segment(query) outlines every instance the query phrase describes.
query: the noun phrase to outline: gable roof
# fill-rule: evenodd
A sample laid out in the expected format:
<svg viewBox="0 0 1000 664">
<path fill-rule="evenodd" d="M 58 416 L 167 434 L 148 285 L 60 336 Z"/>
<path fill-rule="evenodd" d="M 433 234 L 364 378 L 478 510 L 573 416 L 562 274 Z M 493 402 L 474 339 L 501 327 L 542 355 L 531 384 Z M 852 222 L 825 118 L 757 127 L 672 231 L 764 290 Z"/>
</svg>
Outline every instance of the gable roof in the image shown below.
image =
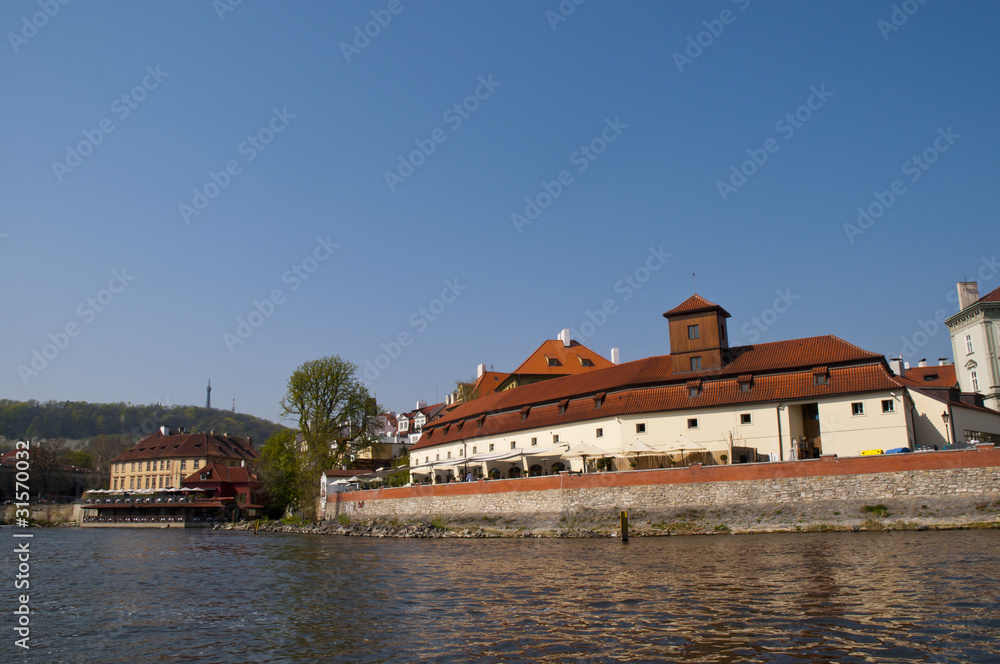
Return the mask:
<svg viewBox="0 0 1000 664">
<path fill-rule="evenodd" d="M 129 449 L 110 460 L 111 463 L 126 461 L 189 457 L 217 457 L 242 460 L 253 460 L 258 458 L 259 454 L 246 439 L 220 434 L 208 433 L 164 435 L 159 431 L 141 440 Z"/>
<path fill-rule="evenodd" d="M 668 318 L 675 315 L 682 314 L 687 314 L 712 310 L 718 310 L 724 317 L 728 318 L 732 316 L 724 309 L 720 306 L 707 300 L 696 294 L 694 294 L 679 305 L 664 313 L 663 317 Z"/>
<path fill-rule="evenodd" d="M 510 374 L 508 373 L 492 371 L 486 371 L 472 384 L 471 394 L 476 395 L 472 398 L 476 398 L 493 393 L 496 389 Z"/>
<path fill-rule="evenodd" d="M 611 362 L 577 341 L 571 340 L 569 346 L 565 346 L 561 340 L 545 340 L 522 364 L 509 375 L 537 375 L 560 376 L 583 373 L 596 369 L 614 366 Z"/>
<path fill-rule="evenodd" d="M 424 434 L 413 449 L 417 450 L 454 439 L 476 437 L 486 417 L 497 418 L 488 428 L 490 434 L 498 433 L 496 426 L 509 427 L 511 431 L 546 426 L 545 408 L 557 409 L 560 400 L 571 399 L 559 423 L 623 413 L 635 413 L 686 408 L 699 408 L 736 403 L 778 400 L 896 388 L 882 355 L 861 349 L 835 336 L 821 336 L 730 348 L 723 368 L 673 376 L 670 355 L 657 356 L 578 374 L 526 385 L 461 404 L 424 429 Z M 827 368 L 831 379 L 824 385 L 816 385 L 812 374 L 815 367 Z M 688 395 L 687 383 L 693 380 L 703 380 L 701 394 L 692 400 Z M 446 423 L 470 422 L 442 437 L 437 433 Z M 741 392 L 738 383 L 752 375 L 752 386 L 750 392 Z M 595 408 L 595 395 L 607 393 L 601 401 L 614 408 Z M 589 407 L 587 418 L 580 416 Z"/>
<path fill-rule="evenodd" d="M 213 462 L 194 472 L 182 481 L 182 485 L 187 484 L 212 483 L 219 482 L 237 484 L 246 484 L 258 482 L 256 475 L 247 467 L 240 466 L 232 467 Z M 207 479 L 201 479 L 203 475 L 207 475 Z"/>
</svg>

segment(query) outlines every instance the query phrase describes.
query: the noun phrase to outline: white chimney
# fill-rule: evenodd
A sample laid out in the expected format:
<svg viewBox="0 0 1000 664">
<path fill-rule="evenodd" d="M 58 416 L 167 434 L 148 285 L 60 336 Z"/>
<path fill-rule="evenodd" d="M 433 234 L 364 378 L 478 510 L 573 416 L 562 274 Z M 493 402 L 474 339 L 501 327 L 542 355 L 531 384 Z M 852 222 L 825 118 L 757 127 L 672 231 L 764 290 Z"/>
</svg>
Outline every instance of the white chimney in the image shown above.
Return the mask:
<svg viewBox="0 0 1000 664">
<path fill-rule="evenodd" d="M 485 365 L 486 364 L 482 363 L 478 365 L 477 366 L 477 379 L 483 376 L 485 372 Z"/>
<path fill-rule="evenodd" d="M 616 365 L 620 363 L 620 349 L 616 347 L 611 349 L 611 362 Z"/>
<path fill-rule="evenodd" d="M 910 363 L 908 362 L 904 362 L 904 369 L 908 370 L 910 367 Z"/>
<path fill-rule="evenodd" d="M 418 410 L 426 407 L 427 405 L 426 401 L 422 400 L 418 400 L 416 403 L 416 409 Z"/>
<path fill-rule="evenodd" d="M 946 366 L 948 358 L 946 357 L 941 357 L 943 358 L 938 358 L 939 366 Z"/>
<path fill-rule="evenodd" d="M 898 358 L 891 360 L 890 365 L 892 366 L 893 370 L 896 375 L 901 377 L 905 377 L 905 373 L 904 362 L 902 358 Z"/>
<path fill-rule="evenodd" d="M 959 310 L 961 311 L 975 303 L 979 298 L 978 285 L 976 281 L 970 282 L 959 282 L 957 286 L 959 301 Z"/>
<path fill-rule="evenodd" d="M 918 367 L 927 367 L 927 363 L 926 358 L 922 358 L 918 364 Z"/>
<path fill-rule="evenodd" d="M 559 335 L 558 339 L 562 341 L 564 347 L 569 347 L 571 342 L 570 335 L 570 331 L 568 328 L 564 328 Z"/>
<path fill-rule="evenodd" d="M 165 436 L 169 436 L 170 434 L 169 427 L 165 426 L 161 426 L 160 429 L 161 435 Z"/>
</svg>

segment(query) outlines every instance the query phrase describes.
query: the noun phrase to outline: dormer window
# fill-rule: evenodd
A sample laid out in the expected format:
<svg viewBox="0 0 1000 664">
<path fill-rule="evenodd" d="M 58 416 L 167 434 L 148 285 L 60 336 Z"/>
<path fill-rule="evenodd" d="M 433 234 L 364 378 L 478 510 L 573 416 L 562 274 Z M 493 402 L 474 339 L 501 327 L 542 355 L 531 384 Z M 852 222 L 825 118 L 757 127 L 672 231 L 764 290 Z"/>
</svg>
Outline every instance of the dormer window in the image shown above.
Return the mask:
<svg viewBox="0 0 1000 664">
<path fill-rule="evenodd" d="M 739 387 L 740 393 L 746 393 L 751 391 L 752 383 L 752 375 L 748 374 L 738 376 L 737 380 Z"/>
<path fill-rule="evenodd" d="M 577 355 L 579 361 L 581 366 L 588 367 L 593 367 L 595 366 L 593 362 L 590 358 L 580 357 L 582 356 Z"/>
<path fill-rule="evenodd" d="M 520 410 L 521 422 L 526 421 L 530 411 L 530 406 L 525 406 Z"/>
<path fill-rule="evenodd" d="M 593 397 L 594 404 L 594 408 L 598 409 L 602 407 L 606 396 L 606 392 L 600 392 Z"/>
<path fill-rule="evenodd" d="M 558 358 L 546 356 L 545 355 L 546 362 L 548 367 L 555 367 L 562 366 Z"/>
<path fill-rule="evenodd" d="M 568 399 L 564 399 L 558 403 L 558 411 L 559 415 L 565 414 L 569 401 Z"/>
<path fill-rule="evenodd" d="M 828 385 L 829 379 L 828 367 L 817 367 L 813 369 L 814 386 Z"/>
<path fill-rule="evenodd" d="M 687 382 L 687 386 L 689 398 L 694 398 L 699 396 L 701 392 L 701 380 L 695 380 Z"/>
</svg>

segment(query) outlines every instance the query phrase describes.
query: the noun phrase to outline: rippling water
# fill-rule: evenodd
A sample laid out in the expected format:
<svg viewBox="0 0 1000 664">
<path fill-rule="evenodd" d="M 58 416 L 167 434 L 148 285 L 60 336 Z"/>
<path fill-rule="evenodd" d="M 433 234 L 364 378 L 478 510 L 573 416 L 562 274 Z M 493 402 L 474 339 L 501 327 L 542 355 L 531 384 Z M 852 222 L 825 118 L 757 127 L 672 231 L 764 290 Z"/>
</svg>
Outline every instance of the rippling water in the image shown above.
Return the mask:
<svg viewBox="0 0 1000 664">
<path fill-rule="evenodd" d="M 26 662 L 138 662 L 403 662 L 428 661 L 537 662 L 999 662 L 1000 654 L 1000 531 L 842 533 L 635 539 L 625 546 L 616 540 L 397 540 L 220 531 L 37 529 L 32 544 L 32 646 Z M 5 578 L 14 578 L 12 555 L 0 561 Z"/>
</svg>

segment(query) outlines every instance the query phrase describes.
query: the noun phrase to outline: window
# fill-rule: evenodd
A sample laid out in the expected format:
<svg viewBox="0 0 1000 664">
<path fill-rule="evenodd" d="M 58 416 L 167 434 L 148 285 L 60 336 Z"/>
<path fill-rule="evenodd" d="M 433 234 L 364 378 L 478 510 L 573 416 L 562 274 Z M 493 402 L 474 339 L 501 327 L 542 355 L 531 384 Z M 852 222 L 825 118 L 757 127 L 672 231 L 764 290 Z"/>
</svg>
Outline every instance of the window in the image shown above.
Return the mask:
<svg viewBox="0 0 1000 664">
<path fill-rule="evenodd" d="M 151 469 L 151 463 L 152 462 L 148 461 L 146 463 L 146 471 L 150 471 Z"/>
<path fill-rule="evenodd" d="M 472 454 L 477 454 L 477 446 L 473 446 L 472 449 Z"/>
<path fill-rule="evenodd" d="M 864 406 L 863 402 L 854 402 L 851 404 L 852 410 L 852 416 L 860 416 L 864 415 Z"/>
<path fill-rule="evenodd" d="M 131 465 L 131 472 L 134 472 L 135 470 L 135 466 L 136 466 L 135 462 L 132 462 Z"/>
<path fill-rule="evenodd" d="M 698 396 L 699 396 L 699 391 L 700 391 L 698 387 L 690 387 L 688 388 L 689 392 L 689 398 L 694 398 Z"/>
<path fill-rule="evenodd" d="M 130 477 L 129 487 L 130 489 L 134 489 L 134 482 L 135 478 L 133 476 L 131 479 Z"/>
<path fill-rule="evenodd" d="M 752 424 L 752 417 L 751 413 L 740 413 L 740 425 L 748 425 Z"/>
<path fill-rule="evenodd" d="M 537 437 L 532 437 L 531 440 L 531 445 L 533 446 L 537 446 Z"/>
<path fill-rule="evenodd" d="M 449 451 L 447 453 L 447 458 L 450 459 L 452 457 L 452 453 L 453 452 Z"/>
<path fill-rule="evenodd" d="M 884 413 L 891 413 L 895 412 L 894 399 L 886 399 L 881 401 L 882 411 Z"/>
<path fill-rule="evenodd" d="M 742 392 L 749 392 L 751 388 L 751 383 L 747 381 L 739 383 L 741 393 Z"/>
<path fill-rule="evenodd" d="M 119 479 L 115 478 L 113 484 L 114 485 L 113 487 L 116 491 L 118 488 L 118 480 Z"/>
<path fill-rule="evenodd" d="M 690 371 L 697 371 L 701 370 L 702 366 L 702 360 L 701 356 L 695 356 L 690 358 Z"/>
<path fill-rule="evenodd" d="M 547 366 L 554 367 L 561 366 L 560 362 L 557 358 L 545 356 L 546 358 Z"/>
<path fill-rule="evenodd" d="M 490 452 L 494 451 L 495 447 L 495 444 L 491 443 L 489 445 L 489 450 Z"/>
<path fill-rule="evenodd" d="M 559 443 L 559 435 L 554 433 L 552 441 L 554 445 L 555 444 Z"/>
<path fill-rule="evenodd" d="M 510 449 L 516 449 L 516 441 L 511 441 L 510 445 Z"/>
<path fill-rule="evenodd" d="M 596 437 L 598 438 L 602 438 L 603 436 L 603 428 L 597 428 L 596 431 Z"/>
<path fill-rule="evenodd" d="M 827 374 L 814 374 L 814 385 L 827 385 Z"/>
<path fill-rule="evenodd" d="M 159 470 L 164 470 L 165 468 L 165 462 L 164 460 L 160 460 Z"/>
<path fill-rule="evenodd" d="M 160 476 L 158 482 L 158 488 L 163 488 L 163 483 L 164 479 L 163 476 Z"/>
<path fill-rule="evenodd" d="M 591 367 L 595 366 L 593 362 L 590 358 L 586 358 L 578 356 L 578 358 L 581 366 L 586 367 Z"/>
<path fill-rule="evenodd" d="M 167 460 L 166 463 L 166 469 L 169 470 L 171 469 L 171 460 Z"/>
<path fill-rule="evenodd" d="M 699 325 L 695 324 L 696 325 L 691 325 L 687 326 L 688 336 L 689 340 L 699 339 L 700 337 L 699 329 Z"/>
<path fill-rule="evenodd" d="M 435 460 L 437 461 L 440 460 L 440 455 L 438 452 L 435 456 Z"/>
<path fill-rule="evenodd" d="M 698 419 L 696 418 L 688 418 L 687 423 L 687 428 L 690 429 L 697 429 L 698 427 Z"/>
<path fill-rule="evenodd" d="M 186 465 L 187 461 L 185 460 L 181 460 L 180 465 L 180 470 L 184 471 L 186 469 Z"/>
<path fill-rule="evenodd" d="M 568 399 L 564 399 L 558 403 L 558 412 L 560 415 L 565 414 L 569 401 Z"/>
<path fill-rule="evenodd" d="M 645 423 L 638 423 L 635 425 L 635 429 L 637 434 L 644 433 L 646 432 L 646 427 Z"/>
<path fill-rule="evenodd" d="M 145 479 L 145 488 L 150 488 L 150 478 L 148 475 Z"/>
<path fill-rule="evenodd" d="M 970 378 L 973 392 L 979 392 L 979 385 L 977 371 L 972 369 L 970 372 Z"/>
<path fill-rule="evenodd" d="M 974 351 L 971 334 L 966 334 L 965 339 L 967 347 L 967 353 L 971 355 Z"/>
</svg>

